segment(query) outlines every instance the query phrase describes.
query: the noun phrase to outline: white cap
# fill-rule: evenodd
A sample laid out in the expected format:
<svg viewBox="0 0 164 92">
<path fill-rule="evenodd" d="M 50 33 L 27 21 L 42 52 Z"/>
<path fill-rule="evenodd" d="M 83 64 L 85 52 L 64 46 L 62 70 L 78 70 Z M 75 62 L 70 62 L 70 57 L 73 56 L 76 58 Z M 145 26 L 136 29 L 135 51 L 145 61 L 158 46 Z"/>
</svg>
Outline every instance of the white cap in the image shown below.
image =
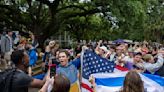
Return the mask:
<svg viewBox="0 0 164 92">
<path fill-rule="evenodd" d="M 109 52 L 108 51 L 107 47 L 103 46 L 101 46 L 100 49 L 104 50 L 105 52 Z"/>
</svg>

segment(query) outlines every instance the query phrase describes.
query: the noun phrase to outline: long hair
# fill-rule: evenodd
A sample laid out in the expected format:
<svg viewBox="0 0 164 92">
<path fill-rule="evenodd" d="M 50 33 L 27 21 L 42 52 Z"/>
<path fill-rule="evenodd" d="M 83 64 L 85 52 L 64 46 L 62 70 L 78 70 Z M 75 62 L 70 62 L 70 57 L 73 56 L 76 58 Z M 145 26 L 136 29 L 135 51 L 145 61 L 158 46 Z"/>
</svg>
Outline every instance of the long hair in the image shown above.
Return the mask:
<svg viewBox="0 0 164 92">
<path fill-rule="evenodd" d="M 140 77 L 138 73 L 135 71 L 131 71 L 129 72 L 128 72 L 125 78 L 123 88 L 121 92 L 144 92 L 144 89 L 143 82 Z"/>
<path fill-rule="evenodd" d="M 51 92 L 69 92 L 71 83 L 70 82 L 68 78 L 62 74 L 60 74 L 56 76 L 54 80 L 54 84 L 53 91 Z"/>
</svg>

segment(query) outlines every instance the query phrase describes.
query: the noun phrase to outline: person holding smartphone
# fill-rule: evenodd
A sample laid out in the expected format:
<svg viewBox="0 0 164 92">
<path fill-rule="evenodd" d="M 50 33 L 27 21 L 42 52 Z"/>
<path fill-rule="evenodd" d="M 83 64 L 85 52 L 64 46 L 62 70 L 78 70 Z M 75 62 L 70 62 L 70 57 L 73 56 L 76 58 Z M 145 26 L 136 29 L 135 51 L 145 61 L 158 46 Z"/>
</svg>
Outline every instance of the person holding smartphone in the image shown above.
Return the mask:
<svg viewBox="0 0 164 92">
<path fill-rule="evenodd" d="M 56 74 L 56 65 L 54 64 L 50 64 L 49 66 L 50 72 L 50 76 L 51 78 L 55 76 Z"/>
<path fill-rule="evenodd" d="M 50 74 L 48 77 L 47 75 L 46 82 L 43 86 L 39 91 L 40 92 L 69 92 L 70 90 L 71 83 L 70 82 L 68 78 L 62 74 L 60 74 L 55 76 L 51 78 L 50 79 Z M 52 86 L 52 90 L 51 91 L 50 86 Z"/>
<path fill-rule="evenodd" d="M 42 88 L 38 91 L 41 92 L 69 92 L 71 84 L 70 81 L 65 75 L 61 74 L 56 74 L 56 68 L 57 68 L 55 64 L 50 64 L 49 67 L 46 78 L 46 81 Z"/>
</svg>

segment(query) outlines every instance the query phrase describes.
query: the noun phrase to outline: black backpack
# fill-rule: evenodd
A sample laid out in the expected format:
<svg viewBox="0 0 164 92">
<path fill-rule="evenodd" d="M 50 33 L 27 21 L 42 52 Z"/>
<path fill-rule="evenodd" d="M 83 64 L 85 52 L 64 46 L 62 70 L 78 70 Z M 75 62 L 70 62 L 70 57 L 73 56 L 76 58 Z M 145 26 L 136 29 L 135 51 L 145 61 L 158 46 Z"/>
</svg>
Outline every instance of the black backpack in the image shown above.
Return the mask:
<svg viewBox="0 0 164 92">
<path fill-rule="evenodd" d="M 8 69 L 2 72 L 0 72 L 0 91 L 3 92 L 12 92 L 12 85 L 13 77 L 15 73 L 16 69 Z"/>
</svg>

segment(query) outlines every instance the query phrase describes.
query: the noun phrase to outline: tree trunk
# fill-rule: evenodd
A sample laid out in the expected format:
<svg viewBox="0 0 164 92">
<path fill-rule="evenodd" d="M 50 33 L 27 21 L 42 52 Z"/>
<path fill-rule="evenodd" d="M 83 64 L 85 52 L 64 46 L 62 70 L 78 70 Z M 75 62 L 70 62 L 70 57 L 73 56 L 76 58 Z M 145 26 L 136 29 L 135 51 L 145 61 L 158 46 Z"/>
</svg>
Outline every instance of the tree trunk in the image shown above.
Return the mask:
<svg viewBox="0 0 164 92">
<path fill-rule="evenodd" d="M 39 44 L 39 48 L 43 49 L 41 50 L 43 51 L 45 47 L 45 44 L 44 44 L 46 40 L 49 36 L 45 34 L 41 35 L 36 35 L 36 39 L 37 39 Z"/>
</svg>

